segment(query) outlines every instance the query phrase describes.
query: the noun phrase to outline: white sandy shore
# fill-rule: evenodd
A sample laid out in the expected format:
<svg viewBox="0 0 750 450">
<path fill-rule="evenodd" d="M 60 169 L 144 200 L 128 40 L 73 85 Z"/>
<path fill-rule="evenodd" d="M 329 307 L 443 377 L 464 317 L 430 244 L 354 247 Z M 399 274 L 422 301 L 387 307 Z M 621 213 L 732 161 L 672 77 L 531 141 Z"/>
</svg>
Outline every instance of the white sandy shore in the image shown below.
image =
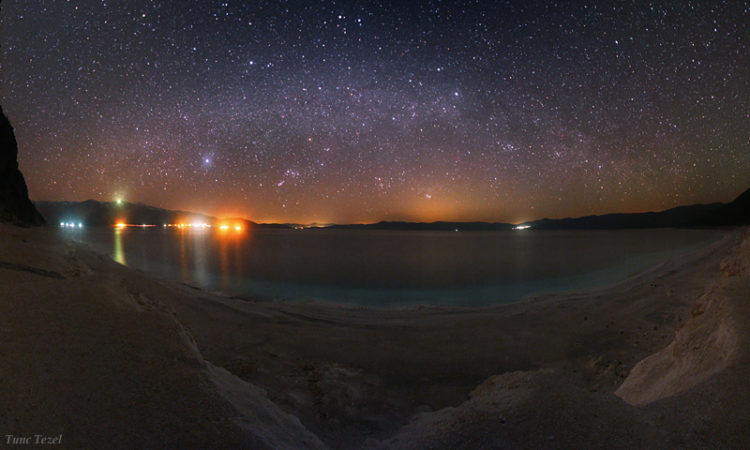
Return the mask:
<svg viewBox="0 0 750 450">
<path fill-rule="evenodd" d="M 385 446 L 402 448 L 595 447 L 737 447 L 750 441 L 750 402 L 748 345 L 750 238 L 745 230 L 730 232 L 722 242 L 622 283 L 595 291 L 542 296 L 519 303 L 484 309 L 430 308 L 387 310 L 314 303 L 304 304 L 262 303 L 220 297 L 119 266 L 103 256 L 58 240 L 47 230 L 0 226 L 0 397 L 0 436 L 63 435 L 63 445 L 74 447 L 159 447 L 348 448 Z"/>
</svg>

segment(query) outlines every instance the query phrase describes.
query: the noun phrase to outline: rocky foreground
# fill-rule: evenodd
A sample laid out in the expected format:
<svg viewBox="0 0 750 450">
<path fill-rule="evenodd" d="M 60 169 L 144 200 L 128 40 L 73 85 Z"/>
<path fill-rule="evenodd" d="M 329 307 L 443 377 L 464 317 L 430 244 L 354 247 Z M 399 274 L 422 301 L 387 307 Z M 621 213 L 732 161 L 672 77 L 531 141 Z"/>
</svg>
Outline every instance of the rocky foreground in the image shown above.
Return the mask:
<svg viewBox="0 0 750 450">
<path fill-rule="evenodd" d="M 13 129 L 9 121 L 0 106 L 0 222 L 8 222 L 26 225 L 40 225 L 44 223 L 43 217 L 39 214 L 29 198 L 27 188 L 24 177 L 18 167 L 18 148 Z"/>
<path fill-rule="evenodd" d="M 544 296 L 515 304 L 485 309 L 416 308 L 405 310 L 380 310 L 320 304 L 272 304 L 222 297 L 131 270 L 87 249 L 59 240 L 51 230 L 0 225 L 0 416 L 0 441 L 44 436 L 68 447 L 361 448 L 644 447 L 740 447 L 750 441 L 750 325 L 750 236 L 746 230 L 732 231 L 716 245 L 615 286 L 586 293 Z"/>
</svg>

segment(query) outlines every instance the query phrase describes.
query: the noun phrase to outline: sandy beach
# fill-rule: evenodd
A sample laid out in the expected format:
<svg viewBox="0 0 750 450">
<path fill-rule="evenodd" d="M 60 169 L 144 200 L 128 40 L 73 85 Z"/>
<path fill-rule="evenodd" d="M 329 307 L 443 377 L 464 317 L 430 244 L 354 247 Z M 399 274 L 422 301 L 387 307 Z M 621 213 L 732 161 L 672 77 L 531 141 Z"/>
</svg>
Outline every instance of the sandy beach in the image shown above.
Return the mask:
<svg viewBox="0 0 750 450">
<path fill-rule="evenodd" d="M 129 269 L 77 244 L 59 241 L 49 230 L 0 225 L 0 352 L 3 361 L 0 382 L 0 438 L 61 435 L 65 447 L 374 448 L 425 448 L 740 447 L 750 442 L 749 334 L 750 235 L 746 229 L 728 230 L 722 241 L 615 285 L 591 291 L 537 296 L 518 303 L 482 309 L 425 307 L 378 309 L 319 303 L 267 303 L 221 296 Z"/>
</svg>

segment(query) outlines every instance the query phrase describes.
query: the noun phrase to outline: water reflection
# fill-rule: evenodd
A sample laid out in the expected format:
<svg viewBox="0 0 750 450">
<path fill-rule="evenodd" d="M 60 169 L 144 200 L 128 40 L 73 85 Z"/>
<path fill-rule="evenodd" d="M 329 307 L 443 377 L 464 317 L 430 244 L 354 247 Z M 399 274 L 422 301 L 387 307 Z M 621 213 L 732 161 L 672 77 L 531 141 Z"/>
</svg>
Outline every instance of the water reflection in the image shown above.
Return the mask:
<svg viewBox="0 0 750 450">
<path fill-rule="evenodd" d="M 219 229 L 214 232 L 203 229 L 178 228 L 173 238 L 177 245 L 179 259 L 178 263 L 179 271 L 179 277 L 182 281 L 224 291 L 231 289 L 233 283 L 237 282 L 237 277 L 241 277 L 243 251 L 248 249 L 244 247 L 247 234 L 244 230 L 225 230 Z"/>
<path fill-rule="evenodd" d="M 180 257 L 179 261 L 180 273 L 180 279 L 184 281 L 188 280 L 188 266 L 186 245 L 185 238 L 185 231 L 182 226 L 178 230 L 179 239 Z"/>
<path fill-rule="evenodd" d="M 204 286 L 209 285 L 210 277 L 207 258 L 206 240 L 208 236 L 206 232 L 193 230 L 191 232 L 193 239 L 193 273 L 195 281 L 197 281 L 199 285 Z"/>
<path fill-rule="evenodd" d="M 230 273 L 228 259 L 228 242 L 224 239 L 220 239 L 219 246 L 220 271 L 221 275 L 221 288 L 223 291 L 226 290 L 229 284 L 229 277 Z"/>
<path fill-rule="evenodd" d="M 125 254 L 123 250 L 122 240 L 122 236 L 123 230 L 120 228 L 115 228 L 114 233 L 114 246 L 113 257 L 114 261 L 118 262 L 119 264 L 126 265 Z"/>
<path fill-rule="evenodd" d="M 252 236 L 248 234 L 248 235 L 235 236 L 235 241 L 233 246 L 234 260 L 234 273 L 237 277 L 241 277 L 243 273 L 242 257 L 243 255 L 242 249 L 248 247 L 246 248 L 250 249 L 249 245 L 242 242 L 245 239 L 249 240 Z"/>
<path fill-rule="evenodd" d="M 105 251 L 119 263 L 209 290 L 264 299 L 284 298 L 291 300 L 319 299 L 390 304 L 421 302 L 431 303 L 484 304 L 519 299 L 531 292 L 578 289 L 617 281 L 697 246 L 705 245 L 719 237 L 717 233 L 688 230 L 652 230 L 634 232 L 458 233 L 367 232 L 330 230 L 266 230 L 237 232 L 228 226 L 226 230 L 185 228 L 161 229 L 70 230 L 62 233 L 68 238 L 80 239 Z"/>
</svg>

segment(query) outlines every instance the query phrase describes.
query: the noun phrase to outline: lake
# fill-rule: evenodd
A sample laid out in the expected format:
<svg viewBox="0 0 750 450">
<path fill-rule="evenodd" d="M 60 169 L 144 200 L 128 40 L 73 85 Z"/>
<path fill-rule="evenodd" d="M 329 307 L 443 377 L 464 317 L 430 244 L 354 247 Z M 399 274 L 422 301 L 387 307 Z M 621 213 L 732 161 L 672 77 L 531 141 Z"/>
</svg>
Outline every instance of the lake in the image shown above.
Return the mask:
<svg viewBox="0 0 750 450">
<path fill-rule="evenodd" d="M 244 231 L 209 229 L 157 228 L 112 229 L 98 228 L 62 228 L 57 231 L 65 238 L 79 241 L 109 255 L 117 262 L 165 278 L 177 280 L 211 291 L 254 299 L 301 301 L 311 299 L 379 306 L 400 306 L 416 304 L 478 306 L 517 301 L 533 293 L 584 289 L 611 284 L 717 241 L 723 235 L 719 231 L 675 229 L 599 231 L 556 231 L 454 232 L 337 230 L 264 230 Z"/>
</svg>

